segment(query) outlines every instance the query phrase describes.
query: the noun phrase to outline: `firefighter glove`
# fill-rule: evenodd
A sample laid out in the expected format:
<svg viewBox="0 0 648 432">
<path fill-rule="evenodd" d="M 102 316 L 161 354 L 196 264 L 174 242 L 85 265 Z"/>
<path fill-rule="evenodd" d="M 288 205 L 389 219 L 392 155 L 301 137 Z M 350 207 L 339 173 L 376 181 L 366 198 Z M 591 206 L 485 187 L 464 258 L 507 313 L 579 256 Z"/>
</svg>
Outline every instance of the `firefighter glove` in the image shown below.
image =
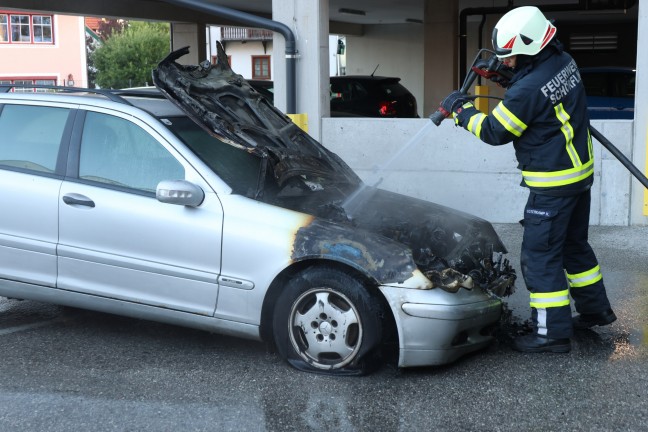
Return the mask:
<svg viewBox="0 0 648 432">
<path fill-rule="evenodd" d="M 454 119 L 457 126 L 465 127 L 468 123 L 471 117 L 475 114 L 479 112 L 474 106 L 471 101 L 465 101 L 462 106 L 457 106 L 454 111 L 455 115 Z"/>
<path fill-rule="evenodd" d="M 455 111 L 456 107 L 457 108 L 470 98 L 465 94 L 457 90 L 455 90 L 444 99 L 441 103 L 441 107 L 449 114 Z"/>
</svg>

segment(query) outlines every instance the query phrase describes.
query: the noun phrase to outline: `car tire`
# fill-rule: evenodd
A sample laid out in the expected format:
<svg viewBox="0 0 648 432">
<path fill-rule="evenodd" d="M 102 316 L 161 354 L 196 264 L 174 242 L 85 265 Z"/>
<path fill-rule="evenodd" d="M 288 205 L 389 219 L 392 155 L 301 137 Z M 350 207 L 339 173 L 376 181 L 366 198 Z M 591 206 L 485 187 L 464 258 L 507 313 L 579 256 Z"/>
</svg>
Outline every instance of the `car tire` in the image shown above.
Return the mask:
<svg viewBox="0 0 648 432">
<path fill-rule="evenodd" d="M 331 374 L 347 374 L 360 375 L 371 371 L 377 364 L 378 347 L 381 341 L 383 330 L 383 309 L 382 302 L 368 291 L 366 287 L 360 280 L 341 270 L 327 267 L 313 267 L 301 272 L 290 279 L 277 300 L 273 320 L 274 338 L 278 353 L 293 366 L 301 370 Z"/>
</svg>

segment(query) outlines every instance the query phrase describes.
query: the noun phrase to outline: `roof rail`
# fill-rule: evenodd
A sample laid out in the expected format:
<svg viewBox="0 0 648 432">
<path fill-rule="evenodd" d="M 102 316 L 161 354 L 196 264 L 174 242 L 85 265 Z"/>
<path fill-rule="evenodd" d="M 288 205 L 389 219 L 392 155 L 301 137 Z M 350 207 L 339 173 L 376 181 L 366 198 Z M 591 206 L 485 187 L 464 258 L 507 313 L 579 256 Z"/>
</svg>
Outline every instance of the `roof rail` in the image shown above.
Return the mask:
<svg viewBox="0 0 648 432">
<path fill-rule="evenodd" d="M 116 89 L 108 90 L 114 95 L 123 96 L 127 96 L 155 98 L 166 99 L 163 93 L 156 87 L 152 86 L 148 87 L 136 88 Z"/>
<path fill-rule="evenodd" d="M 50 85 L 20 84 L 0 84 L 0 93 L 8 93 L 11 88 L 23 88 L 38 89 L 53 90 L 62 92 L 77 93 L 92 93 L 104 96 L 112 101 L 129 105 L 133 105 L 118 94 L 128 94 L 128 92 L 122 92 L 118 90 L 100 89 L 73 87 Z"/>
</svg>

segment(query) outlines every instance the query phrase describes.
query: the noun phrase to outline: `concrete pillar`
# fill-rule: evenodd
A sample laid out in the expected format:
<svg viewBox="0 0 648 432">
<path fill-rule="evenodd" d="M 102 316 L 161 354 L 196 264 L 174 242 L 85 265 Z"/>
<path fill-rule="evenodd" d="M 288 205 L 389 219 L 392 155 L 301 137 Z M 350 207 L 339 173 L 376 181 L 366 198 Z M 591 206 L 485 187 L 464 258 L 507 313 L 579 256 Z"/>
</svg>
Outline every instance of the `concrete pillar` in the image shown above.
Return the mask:
<svg viewBox="0 0 648 432">
<path fill-rule="evenodd" d="M 273 20 L 284 23 L 295 33 L 297 50 L 299 56 L 296 67 L 296 74 L 297 86 L 296 114 L 307 113 L 307 123 L 308 133 L 317 140 L 321 140 L 321 117 L 328 117 L 330 113 L 328 36 L 329 32 L 329 0 L 274 0 L 272 4 L 273 10 Z M 285 40 L 280 34 L 275 33 L 273 41 L 273 58 L 275 106 L 285 112 L 286 108 L 286 87 L 285 74 L 286 70 L 285 53 Z"/>
<path fill-rule="evenodd" d="M 172 23 L 172 27 L 171 38 L 172 50 L 176 50 L 186 46 L 190 46 L 190 53 L 178 60 L 181 63 L 187 65 L 196 65 L 207 58 L 207 46 L 206 25 L 203 23 Z"/>
<path fill-rule="evenodd" d="M 459 87 L 457 70 L 458 58 L 458 0 L 441 1 L 433 0 L 425 0 L 424 11 L 424 86 L 423 115 L 428 116 L 436 111 L 442 99 L 448 94 Z"/>
<path fill-rule="evenodd" d="M 638 31 L 636 73 L 635 106 L 634 133 L 634 146 L 632 158 L 635 164 L 643 173 L 648 175 L 648 157 L 647 153 L 648 143 L 648 48 L 648 4 L 643 1 L 638 4 Z M 648 225 L 648 191 L 632 176 L 631 203 L 630 225 Z"/>
</svg>

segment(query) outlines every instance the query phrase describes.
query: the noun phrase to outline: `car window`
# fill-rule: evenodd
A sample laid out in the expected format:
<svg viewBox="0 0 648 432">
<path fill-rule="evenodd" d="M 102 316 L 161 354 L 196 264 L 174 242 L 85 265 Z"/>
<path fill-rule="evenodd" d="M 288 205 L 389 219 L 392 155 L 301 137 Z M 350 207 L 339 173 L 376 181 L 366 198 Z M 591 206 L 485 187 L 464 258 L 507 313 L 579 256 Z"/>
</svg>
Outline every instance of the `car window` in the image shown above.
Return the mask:
<svg viewBox="0 0 648 432">
<path fill-rule="evenodd" d="M 392 97 L 403 96 L 409 93 L 404 86 L 399 83 L 390 83 L 381 83 L 380 87 L 384 94 Z"/>
<path fill-rule="evenodd" d="M 613 95 L 620 97 L 634 97 L 635 87 L 635 75 L 627 74 L 619 74 L 614 81 Z"/>
<path fill-rule="evenodd" d="M 82 137 L 79 166 L 79 178 L 92 181 L 148 192 L 155 192 L 158 183 L 163 180 L 184 179 L 184 167 L 159 142 L 143 129 L 129 121 L 115 116 L 92 112 L 88 112 L 85 120 Z"/>
<path fill-rule="evenodd" d="M 342 82 L 336 82 L 331 84 L 331 88 L 332 98 L 336 99 L 340 99 L 343 101 L 353 101 L 361 99 L 367 97 L 367 91 L 363 85 L 356 81 L 346 81 Z"/>
<path fill-rule="evenodd" d="M 18 105 L 5 105 L 0 112 L 0 165 L 25 169 L 42 172 L 51 173 L 55 172 L 59 149 L 69 113 L 69 109 L 64 108 Z"/>
<path fill-rule="evenodd" d="M 349 87 L 350 89 L 350 96 L 349 100 L 357 100 L 362 99 L 366 97 L 368 93 L 367 90 L 361 83 L 357 82 L 352 82 Z"/>
<path fill-rule="evenodd" d="M 626 73 L 600 72 L 585 72 L 581 74 L 587 96 L 623 97 L 634 97 L 635 85 L 635 75 Z"/>
<path fill-rule="evenodd" d="M 163 118 L 163 123 L 177 136 L 228 185 L 233 189 L 234 193 L 250 196 L 257 189 L 261 170 L 261 159 L 257 156 L 220 140 L 212 136 L 190 119 L 186 117 Z"/>
<path fill-rule="evenodd" d="M 607 96 L 607 79 L 606 74 L 602 73 L 583 73 L 581 74 L 586 93 L 589 96 Z"/>
<path fill-rule="evenodd" d="M 331 100 L 336 99 L 342 99 L 344 87 L 341 83 L 333 82 L 331 82 L 329 87 L 330 93 L 330 98 Z"/>
</svg>

